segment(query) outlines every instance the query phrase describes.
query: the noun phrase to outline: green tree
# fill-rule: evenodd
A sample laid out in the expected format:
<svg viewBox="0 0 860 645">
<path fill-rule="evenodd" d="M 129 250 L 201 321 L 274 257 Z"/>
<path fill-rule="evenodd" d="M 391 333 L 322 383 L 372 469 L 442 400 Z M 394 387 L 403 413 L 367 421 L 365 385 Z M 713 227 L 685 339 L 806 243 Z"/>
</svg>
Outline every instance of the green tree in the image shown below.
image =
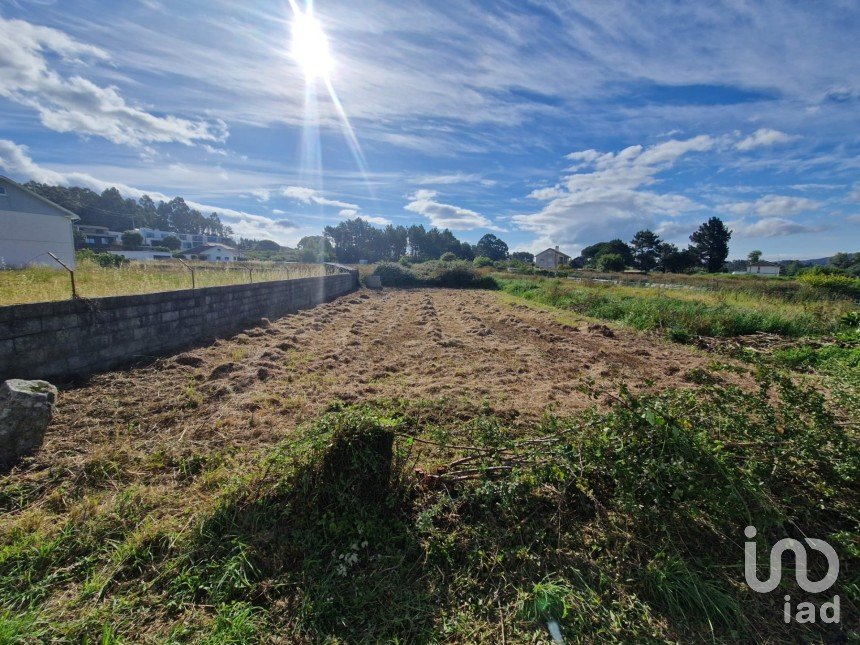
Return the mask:
<svg viewBox="0 0 860 645">
<path fill-rule="evenodd" d="M 495 235 L 487 233 L 478 242 L 475 248 L 476 255 L 487 257 L 494 261 L 505 260 L 508 256 L 508 245 Z"/>
<path fill-rule="evenodd" d="M 663 242 L 658 248 L 658 267 L 662 272 L 681 273 L 690 271 L 698 265 L 698 258 L 694 252 L 689 249 L 681 251 L 674 244 Z"/>
<path fill-rule="evenodd" d="M 167 248 L 172 251 L 178 251 L 181 247 L 181 240 L 177 237 L 173 235 L 169 235 L 164 237 L 161 241 L 162 246 Z"/>
<path fill-rule="evenodd" d="M 630 246 L 632 250 L 633 261 L 633 265 L 637 268 L 644 271 L 650 271 L 657 266 L 659 257 L 659 248 L 662 242 L 659 237 L 653 232 L 649 230 L 641 230 L 636 233 L 631 241 Z"/>
<path fill-rule="evenodd" d="M 855 261 L 852 254 L 843 252 L 839 252 L 830 258 L 829 265 L 842 269 L 848 269 Z"/>
<path fill-rule="evenodd" d="M 689 238 L 693 242 L 692 249 L 698 258 L 701 265 L 710 273 L 716 273 L 722 270 L 729 252 L 729 243 L 732 233 L 718 217 L 711 217 L 708 221 L 702 224 Z"/>
<path fill-rule="evenodd" d="M 748 264 L 757 264 L 760 260 L 762 255 L 762 251 L 758 250 L 752 250 L 748 255 Z"/>
<path fill-rule="evenodd" d="M 478 268 L 482 267 L 493 266 L 493 260 L 486 256 L 479 256 L 474 258 L 473 262 L 474 266 L 478 267 Z"/>
<path fill-rule="evenodd" d="M 255 245 L 255 250 L 260 251 L 271 251 L 276 252 L 281 250 L 281 246 L 277 243 L 271 240 L 258 240 Z"/>
<path fill-rule="evenodd" d="M 626 265 L 624 259 L 620 254 L 614 253 L 605 253 L 598 256 L 597 261 L 597 268 L 602 271 L 618 272 L 624 270 Z"/>
<path fill-rule="evenodd" d="M 334 259 L 334 250 L 328 239 L 323 236 L 307 236 L 300 239 L 297 245 L 299 253 L 299 259 L 303 262 L 319 262 Z"/>
<path fill-rule="evenodd" d="M 121 239 L 123 247 L 129 250 L 139 249 L 143 244 L 144 238 L 138 231 L 126 231 L 121 235 Z"/>
<path fill-rule="evenodd" d="M 511 259 L 519 261 L 528 264 L 534 263 L 534 256 L 532 253 L 523 251 L 519 251 L 511 253 Z"/>
<path fill-rule="evenodd" d="M 615 239 L 608 242 L 602 242 L 587 247 L 582 251 L 581 256 L 586 262 L 595 265 L 599 256 L 606 254 L 617 254 L 621 256 L 624 261 L 625 265 L 634 265 L 632 249 L 620 239 Z"/>
<path fill-rule="evenodd" d="M 455 261 L 457 258 L 456 254 L 450 251 L 443 253 L 440 258 L 443 261 L 448 262 Z"/>
</svg>

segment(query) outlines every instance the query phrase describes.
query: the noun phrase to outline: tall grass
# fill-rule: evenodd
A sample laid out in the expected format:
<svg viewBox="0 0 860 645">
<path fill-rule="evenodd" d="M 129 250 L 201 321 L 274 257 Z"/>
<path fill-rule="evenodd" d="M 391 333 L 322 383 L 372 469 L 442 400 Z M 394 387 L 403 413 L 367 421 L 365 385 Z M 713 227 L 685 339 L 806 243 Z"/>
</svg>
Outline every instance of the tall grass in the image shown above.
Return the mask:
<svg viewBox="0 0 860 645">
<path fill-rule="evenodd" d="M 585 316 L 623 323 L 639 330 L 659 330 L 679 341 L 695 336 L 735 336 L 763 332 L 794 336 L 826 334 L 838 330 L 840 317 L 855 306 L 850 300 L 821 299 L 796 301 L 752 291 L 715 291 L 649 289 L 602 283 L 580 283 L 567 280 L 534 278 L 530 279 L 496 277 L 502 288 L 507 293 L 546 305 L 574 311 Z"/>
<path fill-rule="evenodd" d="M 177 262 L 168 261 L 154 262 L 134 262 L 118 267 L 102 267 L 89 259 L 78 262 L 75 278 L 78 296 L 88 298 L 139 294 L 192 288 L 191 272 Z M 42 266 L 0 271 L 0 306 L 4 305 L 69 299 L 71 295 L 70 279 L 66 271 Z M 293 264 L 251 263 L 252 274 L 243 266 L 229 265 L 195 264 L 195 281 L 197 287 L 220 286 L 248 283 L 252 278 L 254 282 L 324 276 L 325 268 L 318 264 Z"/>
</svg>

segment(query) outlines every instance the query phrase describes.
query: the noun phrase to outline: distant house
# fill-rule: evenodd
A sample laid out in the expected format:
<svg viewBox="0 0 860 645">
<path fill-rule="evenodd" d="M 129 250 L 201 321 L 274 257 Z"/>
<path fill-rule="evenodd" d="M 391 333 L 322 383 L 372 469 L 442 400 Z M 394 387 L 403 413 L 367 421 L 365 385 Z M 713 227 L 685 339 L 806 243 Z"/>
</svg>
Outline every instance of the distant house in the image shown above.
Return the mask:
<svg viewBox="0 0 860 645">
<path fill-rule="evenodd" d="M 769 276 L 779 276 L 781 272 L 781 266 L 775 263 L 767 262 L 756 262 L 748 265 L 746 273 L 751 274 Z"/>
<path fill-rule="evenodd" d="M 84 246 L 98 250 L 104 250 L 116 245 L 120 244 L 121 234 L 122 233 L 111 231 L 106 227 L 79 224 L 75 226 L 76 231 L 83 237 Z"/>
<path fill-rule="evenodd" d="M 558 245 L 553 249 L 549 248 L 539 253 L 535 257 L 535 263 L 538 268 L 550 270 L 554 270 L 560 267 L 570 265 L 571 257 L 559 251 Z"/>
<path fill-rule="evenodd" d="M 140 233 L 143 238 L 143 246 L 163 246 L 163 240 L 167 237 L 175 237 L 179 239 L 181 244 L 180 249 L 183 253 L 189 253 L 193 248 L 206 245 L 219 244 L 224 244 L 228 239 L 220 236 L 188 233 L 180 233 L 155 229 L 145 228 L 138 228 L 134 231 Z"/>
<path fill-rule="evenodd" d="M 182 251 L 183 256 L 194 257 L 205 261 L 222 262 L 235 262 L 238 258 L 238 251 L 235 249 L 226 245 L 217 243 L 205 244 Z"/>
<path fill-rule="evenodd" d="M 71 268 L 75 266 L 73 223 L 79 219 L 77 215 L 5 177 L 0 176 L 0 266 L 19 267 L 36 264 L 62 268 L 49 256 L 51 252 Z"/>
</svg>

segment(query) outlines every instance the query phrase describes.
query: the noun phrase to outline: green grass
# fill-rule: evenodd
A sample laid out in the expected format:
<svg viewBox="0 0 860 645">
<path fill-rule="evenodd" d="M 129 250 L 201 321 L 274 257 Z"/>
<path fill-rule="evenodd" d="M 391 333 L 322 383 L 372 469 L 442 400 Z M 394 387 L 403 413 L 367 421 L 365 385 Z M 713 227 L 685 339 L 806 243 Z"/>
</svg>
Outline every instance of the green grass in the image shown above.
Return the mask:
<svg viewBox="0 0 860 645">
<path fill-rule="evenodd" d="M 190 289 L 192 285 L 190 271 L 177 262 L 170 261 L 148 262 L 133 262 L 121 267 L 102 267 L 89 259 L 78 262 L 75 277 L 78 296 L 86 298 L 139 294 L 184 289 Z M 70 279 L 67 271 L 48 267 L 30 267 L 25 269 L 0 270 L 0 306 L 15 304 L 69 299 L 71 295 Z M 257 282 L 323 276 L 324 270 L 321 265 L 294 264 L 288 265 L 276 265 L 269 263 L 251 263 L 254 267 L 253 280 Z M 250 279 L 249 271 L 236 265 L 218 266 L 196 264 L 196 287 L 217 286 L 248 283 Z"/>
<path fill-rule="evenodd" d="M 294 642 L 547 642 L 546 620 L 558 620 L 569 642 L 698 641 L 818 641 L 848 637 L 850 625 L 784 625 L 780 593 L 757 595 L 743 583 L 743 526 L 758 527 L 761 552 L 780 537 L 814 536 L 831 542 L 841 559 L 842 572 L 833 593 L 841 594 L 843 617 L 856 616 L 860 457 L 856 431 L 839 424 L 826 397 L 762 366 L 755 388 L 744 390 L 725 384 L 717 365 L 698 390 L 637 397 L 624 390 L 592 393 L 596 400 L 614 399 L 613 407 L 524 425 L 497 416 L 487 403 L 465 409 L 446 400 L 380 401 L 357 407 L 336 407 L 281 445 L 265 447 L 238 469 L 230 461 L 196 469 L 180 500 L 164 497 L 156 473 L 120 487 L 98 478 L 61 479 L 60 489 L 27 490 L 11 476 L 0 480 L 8 509 L 0 533 L 0 636 L 4 642 L 24 642 L 33 632 L 52 642 L 123 641 L 237 643 L 266 639 Z"/>
<path fill-rule="evenodd" d="M 813 300 L 787 299 L 752 290 L 721 291 L 650 289 L 615 284 L 583 283 L 560 279 L 496 277 L 503 291 L 534 302 L 575 312 L 588 317 L 618 322 L 643 331 L 660 331 L 673 340 L 684 342 L 696 336 L 730 337 L 763 332 L 795 337 L 833 333 L 839 329 L 841 316 L 855 307 L 850 300 L 817 299 Z"/>
</svg>

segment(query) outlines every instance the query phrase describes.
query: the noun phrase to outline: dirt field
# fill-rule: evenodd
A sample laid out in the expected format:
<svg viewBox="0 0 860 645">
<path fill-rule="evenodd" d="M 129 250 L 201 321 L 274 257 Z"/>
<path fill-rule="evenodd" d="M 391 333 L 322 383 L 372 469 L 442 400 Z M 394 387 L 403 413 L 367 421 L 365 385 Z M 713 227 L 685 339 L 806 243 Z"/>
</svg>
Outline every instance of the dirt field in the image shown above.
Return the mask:
<svg viewBox="0 0 860 645">
<path fill-rule="evenodd" d="M 612 387 L 621 379 L 642 388 L 687 386 L 691 371 L 708 363 L 707 355 L 635 332 L 576 320 L 561 322 L 552 314 L 519 304 L 493 292 L 446 290 L 389 290 L 382 292 L 363 291 L 188 352 L 139 368 L 96 376 L 85 385 L 62 392 L 57 414 L 38 459 L 49 462 L 82 459 L 117 441 L 145 452 L 236 450 L 247 444 L 265 444 L 283 439 L 303 420 L 311 419 L 337 399 L 350 404 L 373 398 L 450 399 L 452 404 L 486 402 L 498 414 L 527 423 L 551 408 L 561 414 L 594 404 L 579 388 L 587 382 Z"/>
</svg>

